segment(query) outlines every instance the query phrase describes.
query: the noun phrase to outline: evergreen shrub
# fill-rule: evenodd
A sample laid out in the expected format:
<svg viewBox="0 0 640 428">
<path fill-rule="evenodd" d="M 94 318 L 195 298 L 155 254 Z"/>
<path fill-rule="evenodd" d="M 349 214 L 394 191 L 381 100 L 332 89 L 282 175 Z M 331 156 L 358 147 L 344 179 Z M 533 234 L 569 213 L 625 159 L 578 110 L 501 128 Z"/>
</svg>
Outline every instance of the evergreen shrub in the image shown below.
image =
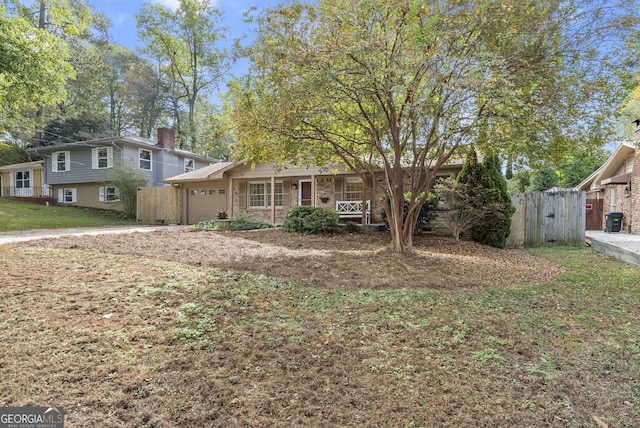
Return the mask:
<svg viewBox="0 0 640 428">
<path fill-rule="evenodd" d="M 338 214 L 331 210 L 323 208 L 308 206 L 297 206 L 289 210 L 283 222 L 283 226 L 284 231 L 307 234 L 317 234 L 334 232 L 338 226 Z"/>
</svg>

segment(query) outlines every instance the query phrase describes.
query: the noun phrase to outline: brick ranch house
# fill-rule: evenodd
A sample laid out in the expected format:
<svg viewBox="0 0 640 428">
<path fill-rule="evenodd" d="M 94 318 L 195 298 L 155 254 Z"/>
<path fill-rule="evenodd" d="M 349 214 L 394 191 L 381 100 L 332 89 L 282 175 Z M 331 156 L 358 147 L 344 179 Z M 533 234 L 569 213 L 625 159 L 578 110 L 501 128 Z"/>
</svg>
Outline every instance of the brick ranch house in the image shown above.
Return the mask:
<svg viewBox="0 0 640 428">
<path fill-rule="evenodd" d="M 273 164 L 264 163 L 253 166 L 242 161 L 218 163 L 187 173 L 168 178 L 163 181 L 178 188 L 181 224 L 192 224 L 216 218 L 217 213 L 224 210 L 229 218 L 241 213 L 247 213 L 256 219 L 280 224 L 290 208 L 301 205 L 308 205 L 335 210 L 339 215 L 341 221 L 349 220 L 367 224 L 382 224 L 382 208 L 378 206 L 370 193 L 365 191 L 363 184 L 359 177 L 338 164 L 326 169 L 289 165 L 281 169 L 276 169 Z M 456 160 L 442 167 L 438 173 L 438 177 L 455 177 L 461 169 L 463 160 Z M 433 222 L 434 229 L 441 222 L 446 225 L 446 211 Z"/>
<path fill-rule="evenodd" d="M 640 150 L 637 146 L 640 139 L 640 120 L 636 122 L 635 142 L 622 142 L 603 165 L 576 187 L 586 192 L 587 206 L 586 230 L 604 230 L 604 214 L 610 212 L 619 212 L 623 213 L 621 232 L 640 235 Z"/>
</svg>

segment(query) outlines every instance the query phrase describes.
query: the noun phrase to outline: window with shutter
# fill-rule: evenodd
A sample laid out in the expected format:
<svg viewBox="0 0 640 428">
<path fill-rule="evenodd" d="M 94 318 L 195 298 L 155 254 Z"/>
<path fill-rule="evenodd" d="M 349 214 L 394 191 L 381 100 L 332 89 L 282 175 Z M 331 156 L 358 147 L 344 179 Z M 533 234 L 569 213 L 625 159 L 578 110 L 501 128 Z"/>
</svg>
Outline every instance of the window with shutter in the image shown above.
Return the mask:
<svg viewBox="0 0 640 428">
<path fill-rule="evenodd" d="M 70 151 L 60 151 L 58 152 L 54 152 L 52 156 L 52 172 L 64 172 L 70 170 Z"/>
<path fill-rule="evenodd" d="M 336 201 L 344 200 L 343 199 L 343 178 L 339 177 L 338 176 L 335 180 L 335 197 Z"/>
<path fill-rule="evenodd" d="M 291 206 L 291 182 L 290 180 L 287 180 L 283 181 L 283 191 L 282 206 L 288 208 Z"/>
<path fill-rule="evenodd" d="M 75 188 L 65 188 L 63 189 L 59 189 L 58 192 L 58 203 L 64 203 L 62 204 L 72 203 L 76 203 L 77 201 L 77 192 Z"/>
<path fill-rule="evenodd" d="M 113 147 L 97 147 L 92 149 L 92 169 L 104 169 L 112 167 L 113 159 Z"/>
<path fill-rule="evenodd" d="M 271 198 L 272 194 L 271 182 L 249 182 L 249 192 L 248 196 L 249 202 L 249 208 L 267 208 L 271 207 Z M 274 186 L 274 198 L 276 207 L 282 207 L 284 195 L 283 192 L 283 181 L 277 181 Z"/>
</svg>

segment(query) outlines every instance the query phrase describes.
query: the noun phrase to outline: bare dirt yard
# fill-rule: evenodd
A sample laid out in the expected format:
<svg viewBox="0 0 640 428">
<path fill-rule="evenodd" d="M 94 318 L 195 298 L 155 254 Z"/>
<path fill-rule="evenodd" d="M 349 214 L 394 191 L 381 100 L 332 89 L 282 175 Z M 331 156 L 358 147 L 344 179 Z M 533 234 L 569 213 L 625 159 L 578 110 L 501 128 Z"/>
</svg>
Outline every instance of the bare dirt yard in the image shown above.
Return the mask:
<svg viewBox="0 0 640 428">
<path fill-rule="evenodd" d="M 416 237 L 414 253 L 402 256 L 390 251 L 387 233 L 302 236 L 275 230 L 224 233 L 186 228 L 180 231 L 61 238 L 0 247 L 0 342 L 0 405 L 65 406 L 67 427 L 99 427 L 358 426 L 373 427 L 428 426 L 593 426 L 593 415 L 614 414 L 626 409 L 622 398 L 597 402 L 600 391 L 614 388 L 621 395 L 631 391 L 612 377 L 589 375 L 589 365 L 561 372 L 554 361 L 567 354 L 547 348 L 558 332 L 546 327 L 563 303 L 528 290 L 554 280 L 565 271 L 553 262 L 522 251 L 493 249 L 468 242 L 433 236 Z M 604 373 L 598 354 L 591 348 L 592 369 Z M 522 312 L 539 307 L 540 319 L 523 319 Z M 568 342 L 569 353 L 578 349 Z"/>
<path fill-rule="evenodd" d="M 292 234 L 278 229 L 222 233 L 204 229 L 189 229 L 177 232 L 157 232 L 141 235 L 106 235 L 97 240 L 83 237 L 70 237 L 27 244 L 53 248 L 89 250 L 105 253 L 133 255 L 183 263 L 194 266 L 223 268 L 243 271 L 286 279 L 301 284 L 328 289 L 456 289 L 472 287 L 495 286 L 507 287 L 525 283 L 535 284 L 548 281 L 556 277 L 560 271 L 558 267 L 547 261 L 518 250 L 501 250 L 462 240 L 456 241 L 448 237 L 420 236 L 415 238 L 413 254 L 401 255 L 390 250 L 390 238 L 388 233 L 340 233 L 328 236 Z"/>
</svg>

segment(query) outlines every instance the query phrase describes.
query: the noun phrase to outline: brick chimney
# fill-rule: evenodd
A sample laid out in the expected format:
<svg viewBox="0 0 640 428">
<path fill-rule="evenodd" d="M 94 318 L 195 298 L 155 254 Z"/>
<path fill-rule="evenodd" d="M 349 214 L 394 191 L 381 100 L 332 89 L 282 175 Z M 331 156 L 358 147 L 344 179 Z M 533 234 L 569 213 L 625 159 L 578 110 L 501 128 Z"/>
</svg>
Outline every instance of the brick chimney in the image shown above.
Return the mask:
<svg viewBox="0 0 640 428">
<path fill-rule="evenodd" d="M 158 144 L 166 150 L 171 152 L 175 152 L 175 131 L 171 128 L 162 127 L 157 129 L 158 136 L 157 140 Z"/>
</svg>

